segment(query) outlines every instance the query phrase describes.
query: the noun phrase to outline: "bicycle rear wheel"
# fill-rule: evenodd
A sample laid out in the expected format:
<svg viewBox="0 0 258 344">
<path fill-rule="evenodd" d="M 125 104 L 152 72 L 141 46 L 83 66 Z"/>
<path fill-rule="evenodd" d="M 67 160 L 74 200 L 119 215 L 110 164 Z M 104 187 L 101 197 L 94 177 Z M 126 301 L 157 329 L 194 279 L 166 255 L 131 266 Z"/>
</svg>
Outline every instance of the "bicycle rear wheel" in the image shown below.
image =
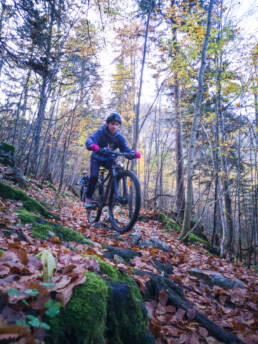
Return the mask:
<svg viewBox="0 0 258 344">
<path fill-rule="evenodd" d="M 84 184 L 82 187 L 81 198 L 81 199 L 84 203 L 86 200 L 86 196 L 87 188 Z"/>
<path fill-rule="evenodd" d="M 91 208 L 86 208 L 86 212 L 89 223 L 91 223 L 98 222 L 101 216 L 102 211 L 101 200 L 102 195 L 101 194 L 99 188 L 99 184 L 97 184 L 97 185 L 94 192 L 92 197 L 92 201 L 93 207 Z"/>
<path fill-rule="evenodd" d="M 100 218 L 101 214 L 101 208 L 100 208 L 96 205 L 97 206 L 93 205 L 95 206 L 91 208 L 86 208 L 86 212 L 89 224 L 90 223 L 98 222 Z"/>
<path fill-rule="evenodd" d="M 117 179 L 119 197 L 117 200 L 115 195 L 114 184 L 112 187 L 112 191 L 110 196 L 109 205 L 109 211 L 110 221 L 113 228 L 117 231 L 121 233 L 127 232 L 131 230 L 137 220 L 139 213 L 141 205 L 141 194 L 140 185 L 139 181 L 137 177 L 133 172 L 125 170 L 121 172 Z"/>
</svg>

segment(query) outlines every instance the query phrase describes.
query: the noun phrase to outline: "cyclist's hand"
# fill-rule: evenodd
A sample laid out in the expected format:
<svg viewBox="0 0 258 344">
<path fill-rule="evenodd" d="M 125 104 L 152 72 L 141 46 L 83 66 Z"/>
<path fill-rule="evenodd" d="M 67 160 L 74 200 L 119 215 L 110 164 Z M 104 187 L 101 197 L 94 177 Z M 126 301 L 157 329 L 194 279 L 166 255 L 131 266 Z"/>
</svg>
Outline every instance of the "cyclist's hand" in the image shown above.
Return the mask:
<svg viewBox="0 0 258 344">
<path fill-rule="evenodd" d="M 90 147 L 91 150 L 95 152 L 98 152 L 99 150 L 99 146 L 96 144 L 92 144 Z"/>
<path fill-rule="evenodd" d="M 141 155 L 142 154 L 138 152 L 134 152 L 135 157 L 138 159 L 140 159 Z"/>
</svg>

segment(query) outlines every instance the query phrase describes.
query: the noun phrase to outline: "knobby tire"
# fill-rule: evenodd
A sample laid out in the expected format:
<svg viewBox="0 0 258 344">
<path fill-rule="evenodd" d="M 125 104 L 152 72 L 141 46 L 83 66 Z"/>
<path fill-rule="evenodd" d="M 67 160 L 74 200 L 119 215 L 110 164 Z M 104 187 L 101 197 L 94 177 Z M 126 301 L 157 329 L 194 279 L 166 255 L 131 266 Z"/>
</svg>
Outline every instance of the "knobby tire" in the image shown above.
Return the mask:
<svg viewBox="0 0 258 344">
<path fill-rule="evenodd" d="M 133 210 L 129 209 L 127 213 L 132 213 L 127 217 L 131 219 L 129 221 L 126 225 L 120 224 L 119 223 L 119 222 L 115 215 L 115 208 L 117 204 L 115 201 L 115 197 L 114 186 L 112 186 L 112 188 L 109 203 L 109 217 L 113 228 L 117 231 L 121 233 L 124 233 L 130 231 L 133 227 L 138 217 L 141 205 L 141 190 L 139 181 L 136 175 L 131 171 L 125 170 L 126 171 L 122 171 L 118 178 L 119 181 L 121 182 L 122 179 L 125 180 L 126 176 L 133 183 L 134 191 L 135 192 L 134 197 L 135 199 L 133 200 L 135 205 Z M 120 204 L 121 208 L 124 206 Z"/>
</svg>

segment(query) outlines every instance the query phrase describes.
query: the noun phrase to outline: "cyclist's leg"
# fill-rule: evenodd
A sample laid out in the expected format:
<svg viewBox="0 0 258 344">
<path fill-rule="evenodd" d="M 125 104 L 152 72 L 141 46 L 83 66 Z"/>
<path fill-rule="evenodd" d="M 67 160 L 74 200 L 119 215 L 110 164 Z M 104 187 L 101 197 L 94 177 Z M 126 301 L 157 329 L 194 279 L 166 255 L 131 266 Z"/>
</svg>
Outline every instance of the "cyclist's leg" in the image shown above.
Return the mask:
<svg viewBox="0 0 258 344">
<path fill-rule="evenodd" d="M 98 180 L 99 169 L 100 165 L 99 161 L 93 158 L 90 162 L 90 178 L 89 183 L 87 188 L 86 197 L 86 202 L 88 205 L 89 207 L 91 204 L 91 199 L 96 185 Z"/>
</svg>

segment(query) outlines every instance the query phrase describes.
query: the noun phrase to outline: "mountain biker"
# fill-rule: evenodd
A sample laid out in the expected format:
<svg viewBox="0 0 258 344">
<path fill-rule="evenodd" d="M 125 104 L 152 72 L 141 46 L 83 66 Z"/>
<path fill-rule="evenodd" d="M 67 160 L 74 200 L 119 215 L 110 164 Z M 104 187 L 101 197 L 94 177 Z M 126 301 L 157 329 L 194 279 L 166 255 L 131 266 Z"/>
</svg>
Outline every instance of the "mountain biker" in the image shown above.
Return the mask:
<svg viewBox="0 0 258 344">
<path fill-rule="evenodd" d="M 80 191 L 80 198 L 82 202 L 83 200 L 83 188 L 86 187 L 86 189 L 87 189 L 90 178 L 88 175 L 88 171 L 86 170 L 83 171 L 83 176 L 81 178 L 77 183 L 77 185 L 83 184 L 82 185 Z"/>
<path fill-rule="evenodd" d="M 99 152 L 100 148 L 106 147 L 114 150 L 118 147 L 121 152 L 126 152 L 133 153 L 136 158 L 141 158 L 141 153 L 132 151 L 128 146 L 124 137 L 120 134 L 118 130 L 122 122 L 120 114 L 113 112 L 109 114 L 106 120 L 106 123 L 102 126 L 94 133 L 89 136 L 86 141 L 86 148 L 92 151 L 90 162 L 90 178 L 86 195 L 85 207 L 88 208 L 92 207 L 91 198 L 98 179 L 99 167 L 103 166 L 108 169 L 109 169 L 114 161 L 114 157 L 105 156 Z"/>
</svg>

